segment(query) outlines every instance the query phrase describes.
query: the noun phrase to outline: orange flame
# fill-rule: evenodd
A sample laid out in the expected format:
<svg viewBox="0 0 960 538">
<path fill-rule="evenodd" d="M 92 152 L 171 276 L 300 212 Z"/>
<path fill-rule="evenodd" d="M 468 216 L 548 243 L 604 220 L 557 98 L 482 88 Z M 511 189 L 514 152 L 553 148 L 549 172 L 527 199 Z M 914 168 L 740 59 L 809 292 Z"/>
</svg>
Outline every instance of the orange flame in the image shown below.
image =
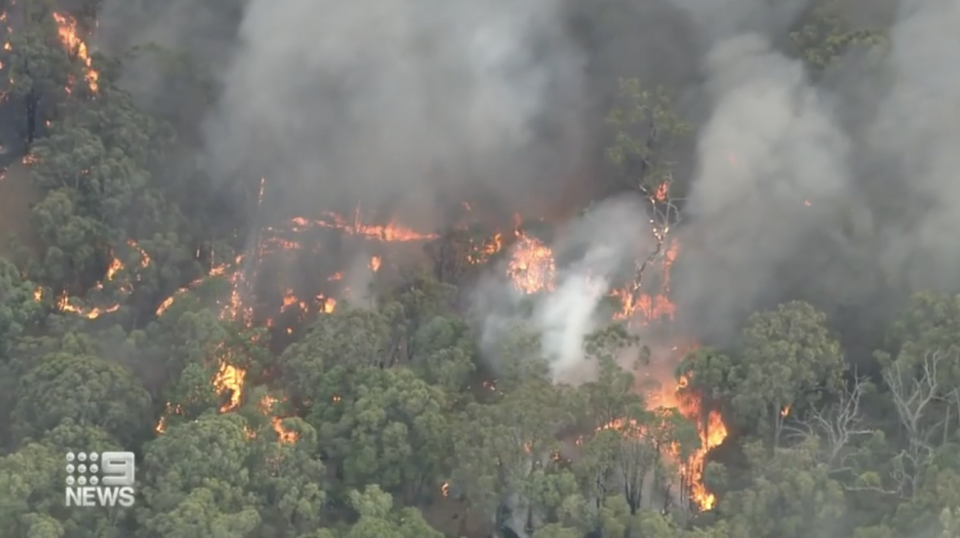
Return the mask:
<svg viewBox="0 0 960 538">
<path fill-rule="evenodd" d="M 701 443 L 701 447 L 691 455 L 687 462 L 680 462 L 680 472 L 689 485 L 691 500 L 702 510 L 709 510 L 715 506 L 715 496 L 706 489 L 702 482 L 705 459 L 710 450 L 720 445 L 729 434 L 719 412 L 710 411 L 704 421 L 698 398 L 680 393 L 688 384 L 688 379 L 681 377 L 672 390 L 664 390 L 652 395 L 648 402 L 652 409 L 677 409 L 686 417 L 696 423 Z M 632 420 L 616 419 L 600 427 L 597 431 L 608 429 L 620 431 L 626 436 L 639 437 L 647 434 L 645 427 Z M 672 446 L 669 453 L 672 457 L 678 457 L 680 447 Z"/>
<path fill-rule="evenodd" d="M 229 394 L 229 400 L 220 407 L 220 412 L 224 413 L 235 410 L 240 406 L 242 400 L 243 386 L 246 374 L 245 370 L 231 365 L 224 361 L 222 361 L 219 368 L 212 381 L 218 395 Z"/>
<path fill-rule="evenodd" d="M 155 428 L 155 432 L 159 434 L 166 432 L 167 420 L 169 416 L 174 415 L 183 416 L 183 411 L 180 406 L 171 404 L 172 403 L 166 401 L 164 413 L 161 417 Z"/>
<path fill-rule="evenodd" d="M 138 251 L 140 258 L 140 264 L 141 268 L 145 268 L 149 266 L 152 261 L 150 257 L 133 239 L 127 241 L 127 245 L 134 249 Z"/>
<path fill-rule="evenodd" d="M 63 292 L 57 301 L 57 308 L 62 312 L 67 312 L 79 315 L 90 320 L 94 320 L 105 314 L 117 312 L 120 308 L 120 304 L 115 304 L 102 308 L 92 307 L 94 308 L 83 308 L 72 303 L 67 293 Z"/>
<path fill-rule="evenodd" d="M 296 441 L 298 437 L 297 432 L 285 429 L 282 424 L 283 418 L 276 416 L 271 416 L 271 424 L 278 437 L 279 442 L 288 444 Z M 260 408 L 262 413 L 269 416 L 273 413 L 273 409 L 278 400 L 270 396 L 264 396 L 260 403 Z"/>
<path fill-rule="evenodd" d="M 422 241 L 436 239 L 439 234 L 425 234 L 399 225 L 394 222 L 383 225 L 371 225 L 362 223 L 360 217 L 358 208 L 353 223 L 349 222 L 343 217 L 331 212 L 326 213 L 326 218 L 310 220 L 303 217 L 295 217 L 291 222 L 294 230 L 312 227 L 321 227 L 341 230 L 345 233 L 369 239 L 387 242 L 401 242 Z"/>
<path fill-rule="evenodd" d="M 508 273 L 516 288 L 522 292 L 529 294 L 544 290 L 552 290 L 555 284 L 556 270 L 555 263 L 552 251 L 537 238 L 531 237 L 518 230 L 516 231 L 517 239 L 511 258 L 508 263 Z"/>
<path fill-rule="evenodd" d="M 334 312 L 336 307 L 337 302 L 335 299 L 327 297 L 321 294 L 316 296 L 316 299 L 320 305 L 320 312 L 328 314 Z"/>
<path fill-rule="evenodd" d="M 77 34 L 77 23 L 75 19 L 69 15 L 58 13 L 53 13 L 53 17 L 56 21 L 58 33 L 61 41 L 71 54 L 75 54 L 85 65 L 85 78 L 91 92 L 95 93 L 98 91 L 99 73 L 92 68 L 92 60 L 89 55 L 87 46 Z"/>
<path fill-rule="evenodd" d="M 306 302 L 300 300 L 291 289 L 287 289 L 282 300 L 281 312 L 286 312 L 293 308 L 296 308 L 303 312 L 308 312 L 309 308 Z"/>
<path fill-rule="evenodd" d="M 492 256 L 499 252 L 503 249 L 503 233 L 497 233 L 485 240 L 479 245 L 474 246 L 473 251 L 467 257 L 468 263 L 475 265 L 483 264 Z"/>
</svg>

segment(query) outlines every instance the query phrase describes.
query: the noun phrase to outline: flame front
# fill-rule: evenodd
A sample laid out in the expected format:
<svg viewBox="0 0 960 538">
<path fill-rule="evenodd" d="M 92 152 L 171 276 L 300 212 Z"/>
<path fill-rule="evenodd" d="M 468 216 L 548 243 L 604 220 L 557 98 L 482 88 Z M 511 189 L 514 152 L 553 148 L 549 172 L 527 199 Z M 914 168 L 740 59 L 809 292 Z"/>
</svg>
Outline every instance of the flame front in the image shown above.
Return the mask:
<svg viewBox="0 0 960 538">
<path fill-rule="evenodd" d="M 60 312 L 75 314 L 90 320 L 95 320 L 103 315 L 117 312 L 121 305 L 117 302 L 109 305 L 96 307 L 85 307 L 78 304 L 69 295 L 65 289 L 56 299 L 55 306 Z M 115 256 L 111 256 L 111 260 L 108 265 L 103 279 L 95 284 L 94 289 L 103 290 L 106 282 L 117 282 L 117 292 L 124 296 L 133 293 L 133 286 L 129 279 L 129 273 L 124 273 L 127 268 L 123 262 Z M 128 240 L 126 244 L 131 248 L 137 250 L 140 258 L 139 268 L 147 268 L 152 262 L 150 257 L 134 240 Z M 37 288 L 34 292 L 34 299 L 38 302 L 42 301 L 44 293 L 42 288 Z M 140 279 L 139 274 L 135 274 L 136 281 Z"/>
<path fill-rule="evenodd" d="M 355 235 L 367 239 L 388 242 L 407 242 L 433 240 L 437 238 L 439 234 L 423 233 L 401 226 L 395 222 L 391 222 L 385 225 L 373 225 L 363 223 L 360 214 L 360 210 L 358 206 L 352 222 L 340 215 L 327 211 L 321 219 L 308 219 L 304 217 L 294 217 L 290 222 L 292 230 L 297 231 L 314 227 L 336 229 L 350 235 Z"/>
</svg>

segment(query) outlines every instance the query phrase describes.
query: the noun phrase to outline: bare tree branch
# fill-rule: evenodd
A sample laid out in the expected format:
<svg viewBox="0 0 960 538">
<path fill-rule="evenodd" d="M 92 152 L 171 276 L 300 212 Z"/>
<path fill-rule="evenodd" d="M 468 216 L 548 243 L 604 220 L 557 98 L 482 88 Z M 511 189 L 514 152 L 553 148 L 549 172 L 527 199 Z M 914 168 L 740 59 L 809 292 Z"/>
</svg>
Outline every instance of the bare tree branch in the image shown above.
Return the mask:
<svg viewBox="0 0 960 538">
<path fill-rule="evenodd" d="M 949 415 L 932 423 L 928 421 L 928 412 L 930 404 L 944 399 L 938 374 L 938 367 L 947 355 L 940 350 L 926 352 L 919 365 L 915 366 L 901 359 L 894 360 L 883 369 L 882 375 L 889 388 L 902 425 L 907 435 L 907 446 L 891 462 L 892 467 L 891 476 L 897 485 L 897 494 L 908 495 L 915 491 L 920 477 L 920 471 L 925 461 L 931 457 L 934 451 L 930 441 L 935 432 L 946 425 Z"/>
<path fill-rule="evenodd" d="M 803 438 L 816 437 L 820 440 L 821 459 L 831 473 L 856 472 L 856 465 L 852 460 L 854 455 L 850 449 L 856 439 L 873 434 L 872 430 L 865 427 L 860 405 L 865 388 L 866 379 L 857 377 L 852 387 L 845 387 L 836 402 L 823 408 L 810 411 L 804 419 L 784 426 L 784 430 L 790 433 L 790 436 Z"/>
<path fill-rule="evenodd" d="M 671 195 L 669 191 L 673 181 L 668 171 L 666 180 L 653 191 L 643 185 L 638 186 L 648 202 L 650 209 L 650 223 L 652 227 L 652 234 L 655 241 L 655 246 L 648 256 L 638 262 L 632 292 L 634 301 L 636 301 L 641 291 L 644 275 L 648 268 L 667 254 L 668 250 L 665 246 L 670 229 L 681 222 L 681 215 L 678 205 L 682 200 Z"/>
<path fill-rule="evenodd" d="M 890 390 L 899 416 L 908 436 L 908 440 L 912 447 L 924 445 L 929 449 L 928 440 L 933 428 L 924 427 L 923 420 L 929 404 L 938 398 L 940 387 L 936 369 L 945 356 L 938 350 L 925 353 L 917 374 L 901 360 L 892 361 L 883 371 L 882 375 Z"/>
</svg>

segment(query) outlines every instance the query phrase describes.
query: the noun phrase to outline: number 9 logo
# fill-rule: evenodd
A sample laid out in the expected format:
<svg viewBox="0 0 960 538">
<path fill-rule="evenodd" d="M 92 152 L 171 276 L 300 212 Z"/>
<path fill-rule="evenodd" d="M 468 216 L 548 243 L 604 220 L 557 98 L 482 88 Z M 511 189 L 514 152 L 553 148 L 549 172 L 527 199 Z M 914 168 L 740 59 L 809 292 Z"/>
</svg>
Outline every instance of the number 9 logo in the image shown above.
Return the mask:
<svg viewBox="0 0 960 538">
<path fill-rule="evenodd" d="M 101 455 L 101 472 L 103 476 L 100 483 L 104 486 L 133 486 L 135 483 L 135 455 L 131 452 L 103 452 Z"/>
</svg>

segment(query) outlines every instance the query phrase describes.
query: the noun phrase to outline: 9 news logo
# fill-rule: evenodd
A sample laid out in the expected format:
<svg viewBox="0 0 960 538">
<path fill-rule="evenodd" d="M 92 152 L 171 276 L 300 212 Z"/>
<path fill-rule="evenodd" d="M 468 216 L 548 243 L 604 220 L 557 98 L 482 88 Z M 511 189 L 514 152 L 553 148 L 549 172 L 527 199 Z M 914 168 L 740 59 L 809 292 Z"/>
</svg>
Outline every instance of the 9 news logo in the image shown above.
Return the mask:
<svg viewBox="0 0 960 538">
<path fill-rule="evenodd" d="M 131 452 L 101 452 L 80 453 L 67 452 L 66 457 L 66 478 L 65 499 L 66 506 L 87 507 L 132 507 L 135 501 L 135 455 Z"/>
</svg>

